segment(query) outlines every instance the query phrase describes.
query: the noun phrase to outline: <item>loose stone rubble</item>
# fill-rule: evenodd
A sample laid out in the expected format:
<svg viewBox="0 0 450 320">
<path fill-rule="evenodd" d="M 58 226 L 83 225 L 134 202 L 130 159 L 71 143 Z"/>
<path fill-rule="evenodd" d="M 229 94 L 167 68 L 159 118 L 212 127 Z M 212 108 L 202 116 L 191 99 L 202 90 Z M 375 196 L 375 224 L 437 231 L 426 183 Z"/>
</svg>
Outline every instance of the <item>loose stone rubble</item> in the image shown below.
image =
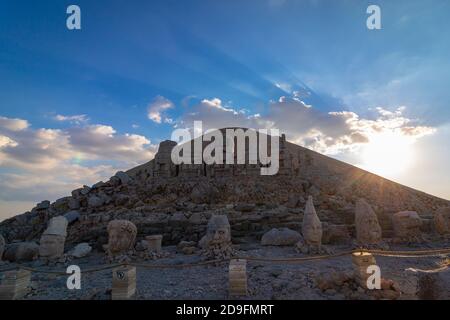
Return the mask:
<svg viewBox="0 0 450 320">
<path fill-rule="evenodd" d="M 62 216 L 52 218 L 49 222 L 49 225 L 42 235 L 40 241 L 39 251 L 39 255 L 42 259 L 50 261 L 58 259 L 62 257 L 64 253 L 64 248 L 67 231 L 68 222 L 66 218 Z"/>
</svg>

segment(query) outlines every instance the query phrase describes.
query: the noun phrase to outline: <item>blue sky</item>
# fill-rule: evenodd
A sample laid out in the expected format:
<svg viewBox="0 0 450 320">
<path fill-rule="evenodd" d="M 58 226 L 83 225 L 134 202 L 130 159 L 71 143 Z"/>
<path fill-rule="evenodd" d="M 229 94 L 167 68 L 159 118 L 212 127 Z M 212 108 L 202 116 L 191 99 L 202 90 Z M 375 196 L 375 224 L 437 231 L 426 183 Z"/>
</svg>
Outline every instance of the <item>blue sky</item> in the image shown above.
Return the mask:
<svg viewBox="0 0 450 320">
<path fill-rule="evenodd" d="M 450 1 L 370 1 L 352 0 L 330 1 L 321 0 L 195 1 L 49 1 L 43 2 L 14 0 L 0 2 L 0 114 L 7 129 L 0 131 L 4 142 L 0 146 L 0 174 L 11 187 L 0 193 L 0 205 L 9 214 L 40 200 L 68 194 L 73 186 L 82 183 L 83 179 L 63 177 L 67 170 L 83 170 L 90 183 L 117 169 L 144 161 L 159 141 L 169 138 L 174 125 L 189 122 L 192 112 L 200 119 L 217 124 L 224 118 L 219 111 L 241 113 L 230 118 L 240 124 L 257 114 L 265 121 L 273 120 L 294 141 L 364 168 L 363 147 L 376 140 L 374 131 L 367 132 L 367 127 L 376 123 L 390 132 L 410 132 L 414 163 L 408 163 L 408 170 L 387 173 L 389 178 L 450 199 L 450 183 L 442 181 L 443 171 L 447 176 L 450 153 L 448 146 L 450 113 L 448 84 L 450 79 Z M 82 30 L 70 31 L 66 28 L 66 7 L 75 3 L 81 8 Z M 371 4 L 380 5 L 382 17 L 382 30 L 366 29 L 366 8 Z M 38 136 L 39 144 L 35 151 L 39 157 L 34 157 L 31 148 L 19 148 Z M 47 146 L 50 138 L 54 154 L 52 165 L 42 152 Z M 342 139 L 356 133 L 369 137 L 344 143 Z M 19 186 L 56 192 L 31 191 L 19 197 Z M 124 144 L 121 150 L 102 152 L 110 143 Z M 161 117 L 161 123 L 148 117 L 151 106 Z M 346 111 L 358 116 L 358 120 L 347 116 L 328 114 Z M 28 124 L 20 129 L 10 130 L 20 119 Z M 50 171 L 54 185 L 50 186 L 42 174 Z M 126 159 L 122 149 L 133 150 L 134 159 Z M 40 157 L 42 162 L 25 164 L 26 160 Z M 167 102 L 167 109 L 158 108 L 163 100 Z M 93 141 L 87 141 L 85 134 L 94 134 Z M 377 170 L 376 164 L 365 168 Z M 290 123 L 299 113 L 303 116 Z M 427 171 L 430 165 L 436 172 Z"/>
</svg>

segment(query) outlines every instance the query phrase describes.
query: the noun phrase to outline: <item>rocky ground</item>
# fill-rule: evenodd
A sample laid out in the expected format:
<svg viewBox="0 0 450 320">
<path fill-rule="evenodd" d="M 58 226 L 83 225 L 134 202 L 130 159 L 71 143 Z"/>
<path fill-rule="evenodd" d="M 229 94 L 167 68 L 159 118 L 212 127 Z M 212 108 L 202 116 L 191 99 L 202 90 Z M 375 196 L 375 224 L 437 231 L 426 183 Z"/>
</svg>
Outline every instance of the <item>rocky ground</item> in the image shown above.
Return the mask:
<svg viewBox="0 0 450 320">
<path fill-rule="evenodd" d="M 409 299 L 427 298 L 450 299 L 450 270 L 429 274 L 407 270 L 408 268 L 433 269 L 442 263 L 443 257 L 410 258 L 376 257 L 383 278 L 393 280 L 399 294 L 380 296 L 375 293 L 363 290 L 352 279 L 352 265 L 350 255 L 331 259 L 311 261 L 293 264 L 284 263 L 248 262 L 247 269 L 249 296 L 243 299 L 378 299 L 382 298 Z M 134 299 L 228 299 L 228 263 L 215 266 L 199 266 L 191 268 L 149 269 L 137 267 L 137 293 Z M 111 299 L 111 290 L 112 280 L 111 269 L 82 275 L 81 290 L 68 290 L 66 286 L 67 276 L 51 275 L 36 272 L 32 274 L 31 290 L 25 299 Z M 238 254 L 244 256 L 277 258 L 305 256 L 296 252 L 293 247 L 262 246 L 258 244 L 249 243 L 238 246 Z M 82 270 L 105 264 L 105 253 L 93 251 L 89 256 L 53 266 L 47 266 L 38 260 L 23 265 L 46 270 L 63 270 L 67 265 L 77 264 Z M 168 257 L 144 262 L 151 264 L 169 264 L 173 265 L 200 262 L 203 258 L 197 253 L 187 255 L 178 253 L 175 246 L 167 246 L 163 248 Z M 403 246 L 390 248 L 394 250 L 417 250 L 426 247 L 407 248 Z M 344 246 L 332 246 L 331 250 L 338 252 L 350 249 Z M 15 266 L 16 264 L 9 263 L 0 268 Z M 440 247 L 427 245 L 426 248 Z"/>
</svg>

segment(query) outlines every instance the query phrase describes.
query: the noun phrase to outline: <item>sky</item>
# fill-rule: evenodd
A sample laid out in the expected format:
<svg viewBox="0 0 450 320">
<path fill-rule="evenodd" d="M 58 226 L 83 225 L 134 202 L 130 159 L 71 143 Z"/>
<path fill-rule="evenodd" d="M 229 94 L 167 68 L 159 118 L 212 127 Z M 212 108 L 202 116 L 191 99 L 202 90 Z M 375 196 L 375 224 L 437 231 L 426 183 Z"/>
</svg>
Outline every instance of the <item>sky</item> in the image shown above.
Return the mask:
<svg viewBox="0 0 450 320">
<path fill-rule="evenodd" d="M 288 140 L 442 198 L 450 199 L 450 152 L 449 148 L 450 130 L 450 59 L 450 2 L 445 0 L 370 1 L 358 0 L 271 0 L 107 1 L 44 1 L 5 0 L 0 2 L 0 220 L 29 210 L 38 202 L 45 199 L 53 201 L 81 186 L 108 179 L 116 172 L 151 160 L 160 141 L 168 139 L 175 128 L 192 126 L 193 120 L 202 120 L 206 129 L 231 125 L 257 128 L 274 127 L 285 133 Z M 77 4 L 81 10 L 81 31 L 66 28 L 67 6 Z M 367 7 L 374 4 L 381 8 L 381 30 L 370 30 L 366 27 Z"/>
</svg>

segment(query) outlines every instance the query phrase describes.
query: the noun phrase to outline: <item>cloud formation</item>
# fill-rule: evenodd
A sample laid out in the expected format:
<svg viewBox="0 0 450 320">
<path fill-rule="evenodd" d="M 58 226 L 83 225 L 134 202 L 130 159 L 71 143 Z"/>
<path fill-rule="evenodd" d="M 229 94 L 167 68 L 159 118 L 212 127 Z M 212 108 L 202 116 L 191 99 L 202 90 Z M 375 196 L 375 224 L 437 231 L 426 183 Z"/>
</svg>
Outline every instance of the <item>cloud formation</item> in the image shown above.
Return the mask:
<svg viewBox="0 0 450 320">
<path fill-rule="evenodd" d="M 36 201 L 44 199 L 53 199 L 70 194 L 70 191 L 84 184 L 88 184 L 107 179 L 117 171 L 127 169 L 150 160 L 154 155 L 156 148 L 147 137 L 135 134 L 119 134 L 112 126 L 98 124 L 70 127 L 65 129 L 31 128 L 26 120 L 0 117 L 0 178 L 2 185 L 0 192 L 0 200 L 9 201 Z"/>
<path fill-rule="evenodd" d="M 174 104 L 169 100 L 161 96 L 158 96 L 154 98 L 154 100 L 148 105 L 147 110 L 147 114 L 148 118 L 154 122 L 159 124 L 163 122 L 168 123 L 172 123 L 173 120 L 165 115 L 165 111 L 174 107 Z"/>
<path fill-rule="evenodd" d="M 77 124 L 85 123 L 89 121 L 89 118 L 84 114 L 78 115 L 74 115 L 66 116 L 58 114 L 54 118 L 54 120 L 62 122 L 66 121 Z"/>
<path fill-rule="evenodd" d="M 371 138 L 378 134 L 392 133 L 404 136 L 414 140 L 435 132 L 435 128 L 419 125 L 414 121 L 403 116 L 404 106 L 392 111 L 381 108 L 376 109 L 376 116 L 372 119 L 362 118 L 354 112 L 348 111 L 340 111 L 324 113 L 305 103 L 295 95 L 291 97 L 282 96 L 278 101 L 270 102 L 266 115 L 253 114 L 224 105 L 220 99 L 216 98 L 202 101 L 187 113 L 181 117 L 178 126 L 192 126 L 194 120 L 203 120 L 203 130 L 214 128 L 230 127 L 269 128 L 277 128 L 286 133 L 288 140 L 325 154 L 331 155 L 350 150 L 361 145 L 369 143 Z"/>
</svg>

